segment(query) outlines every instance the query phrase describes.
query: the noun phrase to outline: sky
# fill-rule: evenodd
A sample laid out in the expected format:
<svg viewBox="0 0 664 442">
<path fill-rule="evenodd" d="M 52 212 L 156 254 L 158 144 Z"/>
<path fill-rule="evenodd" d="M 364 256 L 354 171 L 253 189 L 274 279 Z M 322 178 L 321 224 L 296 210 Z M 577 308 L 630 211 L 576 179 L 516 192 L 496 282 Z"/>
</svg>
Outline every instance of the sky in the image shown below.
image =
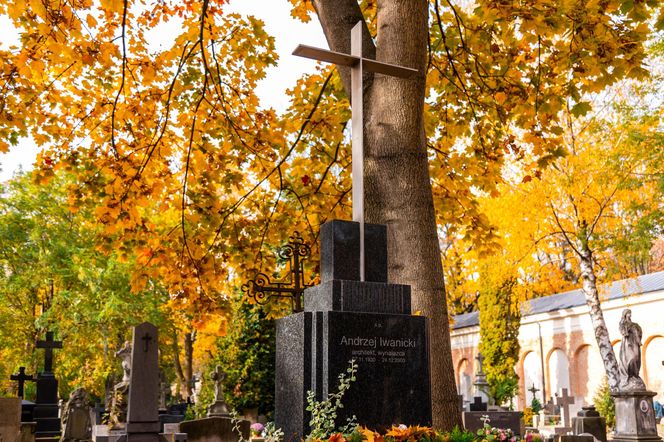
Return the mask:
<svg viewBox="0 0 664 442">
<path fill-rule="evenodd" d="M 286 0 L 231 0 L 227 10 L 245 15 L 252 15 L 264 21 L 267 32 L 275 38 L 276 49 L 279 55 L 278 66 L 268 69 L 266 78 L 262 80 L 257 88 L 257 93 L 265 107 L 272 107 L 279 112 L 285 111 L 288 103 L 285 91 L 295 85 L 296 80 L 305 73 L 314 72 L 315 62 L 290 55 L 298 43 L 328 48 L 320 24 L 315 19 L 306 24 L 294 19 L 290 15 L 290 3 Z M 0 182 L 8 180 L 17 169 L 30 170 L 37 153 L 37 147 L 28 139 L 22 139 L 18 145 L 5 154 L 0 154 Z M 9 21 L 4 17 L 0 17 L 0 48 L 5 49 L 17 42 L 17 34 Z M 157 47 L 160 40 L 165 41 L 166 36 L 175 34 L 169 31 L 169 26 L 162 26 L 154 35 Z"/>
</svg>

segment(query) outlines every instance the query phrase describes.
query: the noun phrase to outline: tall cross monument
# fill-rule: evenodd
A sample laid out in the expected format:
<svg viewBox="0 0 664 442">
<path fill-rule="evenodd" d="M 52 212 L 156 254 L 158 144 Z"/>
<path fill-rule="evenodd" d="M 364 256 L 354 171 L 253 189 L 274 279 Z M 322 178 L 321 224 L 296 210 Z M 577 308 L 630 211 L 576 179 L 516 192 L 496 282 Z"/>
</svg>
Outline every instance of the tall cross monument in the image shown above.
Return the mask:
<svg viewBox="0 0 664 442">
<path fill-rule="evenodd" d="M 363 22 L 359 21 L 351 31 L 351 54 L 346 54 L 319 48 L 303 45 L 298 45 L 293 54 L 299 56 L 351 68 L 351 92 L 352 114 L 351 122 L 352 136 L 352 205 L 353 221 L 360 223 L 360 280 L 365 282 L 364 215 L 364 183 L 363 176 L 364 154 L 363 143 L 364 139 L 363 128 L 364 124 L 363 113 L 363 71 L 367 71 L 402 78 L 411 78 L 417 74 L 418 70 L 381 62 L 363 57 L 362 44 L 362 34 Z"/>
</svg>

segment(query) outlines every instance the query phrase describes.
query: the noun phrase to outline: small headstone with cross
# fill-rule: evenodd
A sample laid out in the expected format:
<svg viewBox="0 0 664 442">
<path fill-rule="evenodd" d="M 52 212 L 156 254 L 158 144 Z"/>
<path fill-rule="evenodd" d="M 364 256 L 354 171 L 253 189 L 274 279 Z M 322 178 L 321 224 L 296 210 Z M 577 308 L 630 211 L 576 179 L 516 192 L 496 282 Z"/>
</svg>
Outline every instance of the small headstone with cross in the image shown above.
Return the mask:
<svg viewBox="0 0 664 442">
<path fill-rule="evenodd" d="M 574 404 L 575 402 L 575 398 L 568 395 L 568 389 L 563 387 L 561 396 L 557 397 L 556 404 L 561 407 L 562 423 L 562 427 L 571 427 L 571 418 L 570 414 L 569 405 Z"/>
<path fill-rule="evenodd" d="M 19 373 L 10 375 L 10 380 L 18 381 L 18 397 L 24 398 L 24 386 L 26 381 L 35 382 L 33 375 L 27 375 L 25 372 L 26 367 L 22 366 L 19 369 Z"/>
</svg>

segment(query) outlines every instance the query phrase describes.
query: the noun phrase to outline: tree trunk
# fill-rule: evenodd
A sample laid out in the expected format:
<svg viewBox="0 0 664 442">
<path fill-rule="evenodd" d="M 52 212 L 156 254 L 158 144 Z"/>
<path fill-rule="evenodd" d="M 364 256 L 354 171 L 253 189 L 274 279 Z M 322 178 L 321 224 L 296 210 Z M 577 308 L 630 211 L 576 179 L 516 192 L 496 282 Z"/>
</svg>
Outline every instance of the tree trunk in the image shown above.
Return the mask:
<svg viewBox="0 0 664 442">
<path fill-rule="evenodd" d="M 194 384 L 193 382 L 193 344 L 195 340 L 194 336 L 192 332 L 189 332 L 184 334 L 184 346 L 185 368 L 185 390 L 188 398 L 193 397 Z"/>
<path fill-rule="evenodd" d="M 178 336 L 177 331 L 173 331 L 173 341 L 172 345 L 173 349 L 174 365 L 176 374 L 178 381 L 178 385 L 177 392 L 178 396 L 182 397 L 183 386 L 186 391 L 186 383 L 184 373 L 182 366 L 180 362 L 180 352 L 178 342 Z"/>
<path fill-rule="evenodd" d="M 420 73 L 416 79 L 406 80 L 380 75 L 365 80 L 365 145 L 364 171 L 365 175 L 365 217 L 367 222 L 386 224 L 388 228 L 389 277 L 392 282 L 412 285 L 412 310 L 422 312 L 430 321 L 430 347 L 433 423 L 436 428 L 449 430 L 461 423 L 451 353 L 448 320 L 441 259 L 429 174 L 423 118 L 427 56 L 428 26 L 428 4 L 426 0 L 378 0 L 378 28 L 375 47 L 365 31 L 364 55 L 370 58 L 375 51 L 375 58 L 381 61 L 418 69 Z M 313 2 L 331 50 L 348 53 L 350 45 L 350 30 L 362 17 L 357 0 L 314 0 Z M 342 68 L 341 75 L 346 90 L 350 92 L 350 77 L 347 68 Z"/>
<path fill-rule="evenodd" d="M 584 293 L 595 333 L 596 338 L 607 376 L 609 387 L 612 392 L 618 391 L 620 383 L 620 377 L 618 364 L 604 319 L 600 304 L 592 256 L 592 252 L 589 247 L 587 239 L 578 241 L 578 248 L 582 281 L 582 289 Z"/>
</svg>

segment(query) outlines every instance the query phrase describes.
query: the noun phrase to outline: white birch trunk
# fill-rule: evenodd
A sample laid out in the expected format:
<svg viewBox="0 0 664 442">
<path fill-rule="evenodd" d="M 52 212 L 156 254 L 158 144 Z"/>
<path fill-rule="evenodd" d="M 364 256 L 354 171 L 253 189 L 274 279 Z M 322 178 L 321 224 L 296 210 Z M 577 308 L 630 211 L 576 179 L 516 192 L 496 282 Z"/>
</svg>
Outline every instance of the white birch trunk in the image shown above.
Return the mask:
<svg viewBox="0 0 664 442">
<path fill-rule="evenodd" d="M 582 286 L 592 323 L 595 332 L 595 336 L 608 379 L 608 384 L 611 391 L 615 392 L 619 390 L 620 380 L 620 375 L 618 363 L 611 342 L 601 308 L 593 262 L 592 253 L 586 241 L 578 241 L 577 248 L 580 254 L 580 267 L 582 279 Z"/>
</svg>

